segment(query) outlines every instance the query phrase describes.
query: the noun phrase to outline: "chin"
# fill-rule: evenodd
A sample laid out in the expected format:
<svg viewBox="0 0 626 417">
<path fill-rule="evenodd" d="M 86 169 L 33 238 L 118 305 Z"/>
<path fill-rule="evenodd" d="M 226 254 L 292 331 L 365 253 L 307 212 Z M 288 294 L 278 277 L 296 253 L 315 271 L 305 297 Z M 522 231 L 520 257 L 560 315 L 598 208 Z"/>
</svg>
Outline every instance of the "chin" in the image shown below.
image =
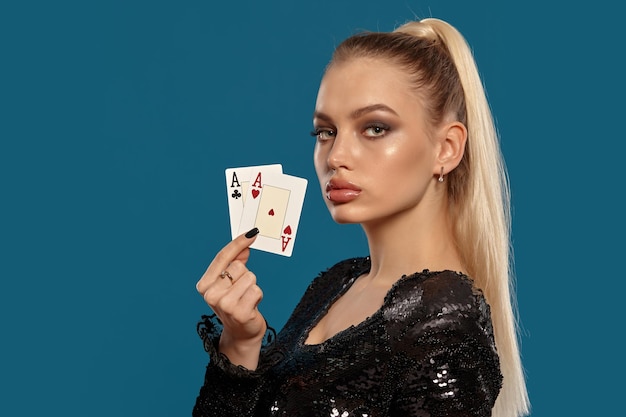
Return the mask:
<svg viewBox="0 0 626 417">
<path fill-rule="evenodd" d="M 329 211 L 332 218 L 336 223 L 341 224 L 357 224 L 361 223 L 367 220 L 361 215 L 359 215 L 353 212 L 342 205 L 337 205 L 329 207 Z"/>
<path fill-rule="evenodd" d="M 355 224 L 360 223 L 360 222 L 348 220 L 349 219 L 338 218 L 334 216 L 333 215 L 333 219 L 336 223 L 341 224 Z"/>
</svg>

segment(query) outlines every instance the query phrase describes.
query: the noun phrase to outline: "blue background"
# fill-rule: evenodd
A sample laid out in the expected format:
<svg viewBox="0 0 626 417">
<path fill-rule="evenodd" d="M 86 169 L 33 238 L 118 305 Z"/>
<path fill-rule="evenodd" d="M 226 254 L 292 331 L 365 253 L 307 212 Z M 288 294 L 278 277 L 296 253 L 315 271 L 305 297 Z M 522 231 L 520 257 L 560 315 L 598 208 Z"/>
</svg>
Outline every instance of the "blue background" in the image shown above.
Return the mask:
<svg viewBox="0 0 626 417">
<path fill-rule="evenodd" d="M 415 16 L 444 18 L 460 29 L 474 48 L 497 122 L 511 177 L 514 212 L 514 240 L 522 332 L 521 344 L 534 416 L 615 415 L 624 386 L 623 347 L 617 336 L 622 329 L 624 227 L 623 202 L 624 103 L 623 24 L 615 2 L 393 1 L 110 1 L 4 2 L 0 8 L 0 416 L 189 416 L 208 360 L 194 331 L 198 317 L 209 311 L 194 286 L 217 250 L 230 239 L 223 172 L 226 167 L 282 162 L 285 173 L 310 179 L 310 183 L 293 258 L 254 251 L 250 264 L 266 294 L 260 308 L 275 327 L 280 329 L 304 288 L 319 271 L 346 257 L 368 253 L 359 227 L 334 225 L 322 202 L 312 164 L 311 115 L 320 78 L 335 44 L 361 29 L 388 31 Z"/>
</svg>

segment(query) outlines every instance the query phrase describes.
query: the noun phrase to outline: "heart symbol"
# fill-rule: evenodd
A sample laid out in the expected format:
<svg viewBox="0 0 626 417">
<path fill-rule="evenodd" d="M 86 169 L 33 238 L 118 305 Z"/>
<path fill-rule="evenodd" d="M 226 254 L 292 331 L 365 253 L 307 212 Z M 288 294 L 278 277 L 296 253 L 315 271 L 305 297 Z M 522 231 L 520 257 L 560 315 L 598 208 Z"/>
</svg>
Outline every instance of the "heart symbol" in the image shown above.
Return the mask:
<svg viewBox="0 0 626 417">
<path fill-rule="evenodd" d="M 259 191 L 254 189 L 251 192 L 254 199 L 256 199 L 258 197 L 259 193 Z"/>
<path fill-rule="evenodd" d="M 273 209 L 270 209 L 269 213 L 268 211 L 268 215 L 273 216 L 275 215 L 273 214 L 275 214 Z"/>
<path fill-rule="evenodd" d="M 284 233 L 288 235 L 290 235 L 292 232 L 292 230 L 290 226 L 289 225 L 284 229 Z"/>
</svg>

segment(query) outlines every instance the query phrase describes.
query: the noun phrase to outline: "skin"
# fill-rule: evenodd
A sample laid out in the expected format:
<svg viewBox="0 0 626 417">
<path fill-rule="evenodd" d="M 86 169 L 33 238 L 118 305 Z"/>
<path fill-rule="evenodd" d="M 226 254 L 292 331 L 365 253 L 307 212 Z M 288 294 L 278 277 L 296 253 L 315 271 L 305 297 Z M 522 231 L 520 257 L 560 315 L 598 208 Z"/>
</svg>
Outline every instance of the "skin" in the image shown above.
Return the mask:
<svg viewBox="0 0 626 417">
<path fill-rule="evenodd" d="M 219 348 L 220 352 L 226 355 L 233 364 L 240 365 L 252 370 L 256 369 L 263 337 L 266 330 L 266 322 L 257 307 L 263 296 L 262 290 L 256 284 L 256 276 L 245 266 L 250 254 L 249 246 L 254 242 L 256 237 L 249 239 L 243 233 L 220 250 L 196 285 L 197 290 L 222 322 L 224 327 L 220 339 Z M 221 278 L 220 273 L 227 269 L 233 278 L 232 284 L 228 278 Z"/>
<path fill-rule="evenodd" d="M 380 308 L 389 289 L 403 275 L 423 270 L 464 269 L 454 243 L 452 224 L 446 213 L 448 201 L 445 184 L 437 181 L 442 169 L 444 174 L 455 168 L 461 160 L 467 135 L 465 127 L 459 122 L 446 122 L 438 126 L 431 126 L 421 101 L 413 91 L 407 74 L 400 68 L 381 60 L 360 58 L 334 65 L 326 73 L 319 90 L 313 121 L 317 139 L 314 156 L 315 167 L 328 209 L 334 220 L 340 223 L 360 223 L 367 235 L 371 259 L 371 272 L 359 278 L 346 294 L 339 299 L 309 334 L 307 343 L 319 343 L 352 325 L 357 325 Z M 356 198 L 343 202 L 341 191 L 326 192 L 328 181 L 352 184 L 358 189 Z"/>
<path fill-rule="evenodd" d="M 401 69 L 383 60 L 359 58 L 330 66 L 321 83 L 316 104 L 313 123 L 317 133 L 314 160 L 321 189 L 331 216 L 339 223 L 360 223 L 367 235 L 371 260 L 371 272 L 358 278 L 351 288 L 336 302 L 309 334 L 306 343 L 313 344 L 320 343 L 352 325 L 356 325 L 370 316 L 380 307 L 387 292 L 401 276 L 425 269 L 464 271 L 455 244 L 447 208 L 448 202 L 445 184 L 436 181 L 443 170 L 445 175 L 457 166 L 463 155 L 467 133 L 463 124 L 450 119 L 438 126 L 430 126 L 420 98 L 411 91 L 409 78 Z M 256 370 L 266 324 L 258 309 L 262 294 L 254 274 L 245 267 L 253 240 L 242 235 L 228 244 L 218 253 L 197 285 L 198 291 L 224 324 L 219 349 L 235 364 Z M 233 284 L 218 275 L 226 268 L 233 277 Z M 334 186 L 326 189 L 329 182 Z"/>
</svg>

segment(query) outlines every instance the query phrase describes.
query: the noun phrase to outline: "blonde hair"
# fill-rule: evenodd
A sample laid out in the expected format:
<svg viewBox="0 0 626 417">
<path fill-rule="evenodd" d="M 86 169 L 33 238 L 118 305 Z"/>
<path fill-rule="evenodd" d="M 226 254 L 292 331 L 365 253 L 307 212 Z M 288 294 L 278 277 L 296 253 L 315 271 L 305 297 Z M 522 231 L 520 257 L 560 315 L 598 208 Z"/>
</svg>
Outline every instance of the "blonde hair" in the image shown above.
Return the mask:
<svg viewBox="0 0 626 417">
<path fill-rule="evenodd" d="M 451 25 L 441 20 L 431 18 L 404 24 L 391 33 L 366 33 L 352 36 L 337 47 L 330 65 L 356 57 L 386 58 L 406 69 L 414 84 L 416 92 L 426 107 L 431 122 L 435 127 L 450 115 L 467 126 L 468 138 L 464 156 L 458 167 L 449 173 L 447 181 L 451 217 L 455 224 L 454 232 L 459 251 L 468 273 L 483 292 L 491 308 L 493 327 L 503 380 L 503 385 L 492 411 L 493 417 L 507 417 L 528 415 L 529 403 L 518 343 L 518 325 L 512 301 L 513 287 L 510 240 L 510 198 L 508 180 L 492 115 L 471 50 L 463 36 Z"/>
</svg>

